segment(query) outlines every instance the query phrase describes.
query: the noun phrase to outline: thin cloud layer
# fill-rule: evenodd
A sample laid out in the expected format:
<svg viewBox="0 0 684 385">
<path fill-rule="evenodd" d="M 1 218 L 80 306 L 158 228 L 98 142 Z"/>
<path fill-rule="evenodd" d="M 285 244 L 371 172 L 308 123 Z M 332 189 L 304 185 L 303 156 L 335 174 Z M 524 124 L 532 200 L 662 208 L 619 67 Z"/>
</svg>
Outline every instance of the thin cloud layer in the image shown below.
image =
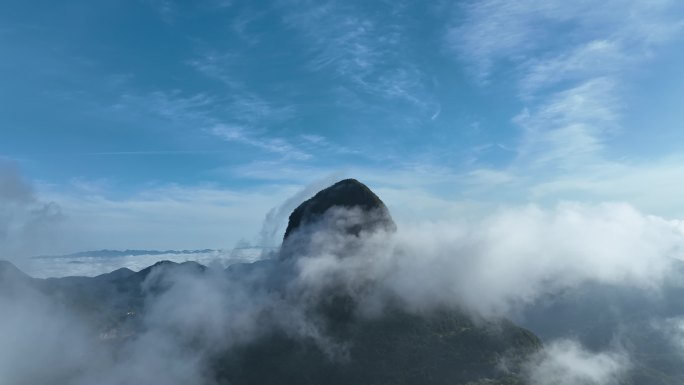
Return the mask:
<svg viewBox="0 0 684 385">
<path fill-rule="evenodd" d="M 48 250 L 58 234 L 59 226 L 63 219 L 61 208 L 57 203 L 45 201 L 36 196 L 30 183 L 24 179 L 16 165 L 10 162 L 0 159 L 0 258 L 9 259 L 14 259 L 34 253 L 39 253 Z"/>
<path fill-rule="evenodd" d="M 625 354 L 618 351 L 592 352 L 585 349 L 576 342 L 569 340 L 559 340 L 550 344 L 528 363 L 528 375 L 531 385 L 575 385 L 579 384 L 592 385 L 608 385 L 619 384 L 630 367 L 630 360 Z"/>
</svg>

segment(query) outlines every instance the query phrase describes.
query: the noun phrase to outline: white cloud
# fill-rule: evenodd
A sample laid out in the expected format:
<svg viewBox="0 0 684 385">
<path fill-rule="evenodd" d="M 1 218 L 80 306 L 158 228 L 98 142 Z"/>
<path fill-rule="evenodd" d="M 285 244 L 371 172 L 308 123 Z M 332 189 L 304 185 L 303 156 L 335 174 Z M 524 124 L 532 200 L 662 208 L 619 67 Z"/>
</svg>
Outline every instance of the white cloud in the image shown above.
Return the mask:
<svg viewBox="0 0 684 385">
<path fill-rule="evenodd" d="M 99 361 L 104 358 L 103 349 L 92 342 L 95 338 L 95 334 L 83 320 L 69 312 L 61 306 L 53 303 L 43 295 L 27 287 L 18 286 L 8 292 L 0 293 L 0 305 L 3 309 L 3 316 L 0 321 L 0 382 L 10 384 L 42 384 L 56 381 L 66 384 L 74 384 L 74 377 L 85 370 L 98 369 Z M 4 288 L 8 288 L 8 282 L 4 281 Z"/>
<path fill-rule="evenodd" d="M 619 351 L 591 352 L 585 349 L 575 341 L 569 340 L 559 340 L 547 345 L 528 365 L 528 374 L 531 385 L 615 385 L 620 384 L 630 366 L 630 361 L 626 354 Z"/>
<path fill-rule="evenodd" d="M 684 179 L 684 163 L 680 157 L 671 157 L 650 161 L 611 163 L 602 163 L 581 168 L 575 172 L 544 180 L 531 181 L 529 188 L 530 198 L 534 200 L 549 199 L 560 196 L 576 199 L 582 199 L 591 201 L 616 200 L 629 202 L 642 210 L 668 218 L 684 218 L 684 211 L 680 205 L 681 197 L 684 193 L 684 186 L 675 182 Z"/>
<path fill-rule="evenodd" d="M 573 49 L 569 52 L 563 52 L 557 56 L 549 58 L 533 59 L 523 64 L 523 76 L 519 84 L 524 95 L 532 95 L 542 89 L 570 81 L 604 76 L 619 75 L 625 65 L 634 59 L 624 54 L 619 42 L 607 40 L 592 40 Z"/>
<path fill-rule="evenodd" d="M 49 250 L 49 255 L 96 249 L 230 249 L 245 238 L 250 243 L 256 243 L 262 220 L 274 203 L 283 200 L 300 187 L 284 184 L 270 184 L 254 188 L 241 190 L 208 185 L 189 186 L 160 185 L 143 188 L 129 195 L 114 197 L 106 193 L 69 191 L 42 190 L 41 194 L 59 203 L 67 217 L 63 225 L 64 231 L 70 234 L 69 241 Z"/>
<path fill-rule="evenodd" d="M 507 314 L 565 288 L 573 287 L 587 281 L 594 281 L 617 285 L 632 285 L 645 288 L 656 288 L 668 274 L 672 258 L 684 258 L 684 229 L 679 222 L 670 222 L 660 218 L 645 216 L 627 205 L 609 204 L 595 206 L 567 203 L 549 211 L 534 206 L 504 209 L 484 219 L 457 223 L 435 223 L 431 225 L 400 226 L 399 239 L 402 254 L 408 257 L 399 260 L 399 275 L 392 279 L 416 307 L 441 298 L 435 293 L 443 293 L 442 300 L 449 301 L 457 300 L 462 304 L 483 314 Z M 403 286 L 420 276 L 424 277 L 425 287 L 415 287 L 410 290 Z"/>
<path fill-rule="evenodd" d="M 33 187 L 21 174 L 17 165 L 11 162 L 0 159 L 0 259 L 8 259 L 12 260 L 35 253 L 40 253 L 50 249 L 61 236 L 60 227 L 64 219 L 60 205 L 37 195 L 34 191 Z"/>
<path fill-rule="evenodd" d="M 595 163 L 604 161 L 604 149 L 611 133 L 615 133 L 621 126 L 624 98 L 630 74 L 655 55 L 660 47 L 680 34 L 684 25 L 684 10 L 678 2 L 669 0 L 646 2 L 634 0 L 609 0 L 598 3 L 590 1 L 525 1 L 482 0 L 459 6 L 459 16 L 447 33 L 446 42 L 449 49 L 455 50 L 463 61 L 470 64 L 482 83 L 502 79 L 509 80 L 499 68 L 516 68 L 512 81 L 519 88 L 521 101 L 530 105 L 513 120 L 522 128 L 520 151 L 523 162 L 518 158 L 516 167 L 538 166 L 542 165 L 562 168 L 575 167 L 580 163 Z"/>
<path fill-rule="evenodd" d="M 398 232 L 362 232 L 358 237 L 342 232 L 331 232 L 329 226 L 336 228 L 366 218 L 357 210 L 336 210 L 321 223 L 302 229 L 310 237 L 292 250 L 296 256 L 293 273 L 282 294 L 255 290 L 237 281 L 225 280 L 222 272 L 209 271 L 205 276 L 151 274 L 145 288 L 159 279 L 171 288 L 160 294 L 147 291 L 147 311 L 139 317 L 144 331 L 123 343 L 124 354 L 109 355 L 101 343 L 91 347 L 90 330 L 71 320 L 73 315 L 52 308 L 41 298 L 8 302 L 0 291 L 0 302 L 11 316 L 0 319 L 0 337 L 23 349 L 17 352 L 8 350 L 0 343 L 0 365 L 9 364 L 12 370 L 0 372 L 0 381 L 45 376 L 36 378 L 64 378 L 64 383 L 92 383 L 93 378 L 106 378 L 112 383 L 145 383 L 159 370 L 165 383 L 206 383 L 208 354 L 226 349 L 272 328 L 283 328 L 293 335 L 312 338 L 333 355 L 337 348 L 305 310 L 321 295 L 320 289 L 338 284 L 361 300 L 363 314 L 372 316 L 390 301 L 416 312 L 443 306 L 465 309 L 482 316 L 508 315 L 543 298 L 591 282 L 656 290 L 672 271 L 673 258 L 684 258 L 684 227 L 680 222 L 644 215 L 626 204 L 589 205 L 565 202 L 552 210 L 531 206 L 505 208 L 480 220 L 399 223 Z M 613 384 L 629 367 L 629 360 L 620 351 L 590 352 L 571 341 L 553 342 L 529 363 L 527 372 L 533 384 Z M 161 209 L 198 197 L 198 191 L 166 187 L 139 197 L 143 209 L 153 201 L 162 203 Z M 225 201 L 243 205 L 245 195 L 207 188 L 199 193 L 207 200 Z M 43 346 L 36 360 L 25 359 L 36 346 Z M 131 231 L 139 231 L 134 222 L 125 220 Z M 120 214 L 125 206 L 113 204 L 113 211 Z M 192 223 L 184 223 L 183 232 L 192 230 Z M 271 312 L 278 315 L 274 320 L 263 317 Z M 81 357 L 91 349 L 98 354 Z M 58 347 L 67 348 L 64 355 Z"/>
<path fill-rule="evenodd" d="M 165 383 L 163 384 L 216 384 L 211 374 L 209 357 L 216 352 L 231 348 L 235 343 L 251 339 L 259 332 L 273 326 L 258 322 L 260 316 L 274 301 L 269 297 L 244 285 L 226 280 L 222 270 L 210 271 L 203 275 L 188 273 L 174 273 L 163 275 L 161 270 L 154 270 L 142 285 L 146 305 L 144 313 L 131 315 L 142 325 L 136 334 L 126 336 L 125 327 L 101 330 L 102 325 L 95 325 L 77 309 L 71 308 L 20 282 L 1 282 L 9 291 L 0 292 L 0 304 L 5 312 L 0 320 L 0 384 L 40 384 L 55 383 L 81 385 L 97 383 L 105 385 Z M 165 283 L 168 289 L 158 294 L 148 288 L 157 282 Z M 117 339 L 113 341 L 105 340 L 112 336 Z M 285 309 L 281 314 L 286 317 Z"/>
<path fill-rule="evenodd" d="M 505 208 L 482 219 L 457 221 L 398 223 L 397 234 L 378 232 L 359 238 L 342 236 L 323 226 L 305 230 L 311 242 L 296 251 L 300 257 L 301 278 L 305 284 L 317 285 L 331 277 L 338 277 L 353 288 L 368 279 L 375 281 L 375 295 L 361 299 L 364 304 L 372 307 L 378 304 L 378 296 L 390 296 L 415 312 L 442 306 L 458 307 L 484 317 L 513 315 L 538 301 L 591 282 L 656 291 L 671 274 L 673 261 L 684 258 L 684 227 L 678 222 L 644 215 L 627 205 L 621 204 L 588 205 L 567 203 L 548 210 L 533 206 Z M 358 220 L 359 213 L 335 212 L 325 224 L 332 226 Z"/>
<path fill-rule="evenodd" d="M 283 227 L 293 210 L 303 202 L 315 195 L 319 191 L 332 185 L 340 179 L 339 174 L 333 173 L 312 182 L 307 185 L 295 194 L 284 201 L 280 206 L 272 208 L 266 215 L 261 229 L 259 246 L 278 247 L 282 241 Z"/>
<path fill-rule="evenodd" d="M 160 254 L 156 253 L 114 256 L 71 256 L 47 257 L 24 259 L 16 262 L 17 267 L 30 276 L 36 278 L 45 278 L 75 276 L 82 276 L 91 277 L 112 272 L 121 268 L 127 268 L 134 271 L 139 271 L 152 265 L 161 260 L 170 261 L 180 263 L 191 261 L 197 262 L 203 265 L 223 268 L 236 263 L 246 263 L 258 260 L 264 251 L 271 250 L 253 247 L 246 243 L 242 247 L 239 241 L 232 250 L 216 250 L 204 252 L 171 252 Z"/>
<path fill-rule="evenodd" d="M 437 168 L 424 165 L 406 165 L 400 168 L 383 169 L 360 167 L 329 168 L 318 166 L 298 166 L 299 161 L 262 162 L 235 166 L 214 172 L 251 183 L 255 180 L 260 181 L 260 187 L 228 188 L 212 185 L 179 186 L 175 185 L 139 186 L 134 193 L 114 197 L 108 192 L 118 190 L 114 182 L 95 188 L 81 180 L 75 189 L 57 189 L 53 186 L 40 186 L 39 194 L 45 201 L 55 201 L 61 208 L 67 219 L 61 225 L 71 236 L 59 245 L 52 244 L 51 254 L 103 248 L 176 249 L 231 249 L 241 238 L 257 244 L 263 218 L 276 203 L 284 201 L 312 180 L 333 178 L 355 177 L 370 186 L 388 206 L 397 220 L 408 223 L 435 220 L 471 219 L 486 217 L 498 208 L 529 201 L 539 202 L 541 209 L 553 207 L 559 198 L 589 202 L 615 201 L 628 202 L 644 212 L 667 218 L 684 218 L 679 203 L 684 192 L 676 182 L 684 177 L 681 159 L 673 158 L 658 162 L 622 163 L 591 165 L 548 178 L 526 173 L 525 169 L 509 169 L 479 168 L 468 174 L 456 174 L 448 168 Z M 501 195 L 502 187 L 507 193 Z"/>
<path fill-rule="evenodd" d="M 466 61 L 474 64 L 483 79 L 490 75 L 498 61 L 524 63 L 531 56 L 556 52 L 561 57 L 572 53 L 588 55 L 598 54 L 598 59 L 605 53 L 601 50 L 592 50 L 591 41 L 623 42 L 630 50 L 617 57 L 627 58 L 642 54 L 652 45 L 667 41 L 683 27 L 682 18 L 677 16 L 677 11 L 681 11 L 676 1 L 666 0 L 645 3 L 637 0 L 610 0 L 599 3 L 583 0 L 570 2 L 558 0 L 540 2 L 532 0 L 510 2 L 503 0 L 472 1 L 460 6 L 458 13 L 464 15 L 455 19 L 446 36 L 447 48 L 454 49 Z M 562 32 L 564 37 L 560 43 L 553 38 Z M 583 47 L 588 50 L 581 52 Z"/>
<path fill-rule="evenodd" d="M 615 94 L 616 86 L 612 80 L 604 78 L 594 78 L 572 88 L 554 94 L 545 102 L 532 111 L 525 110 L 513 120 L 523 129 L 522 143 L 519 148 L 519 158 L 535 166 L 546 165 L 550 163 L 564 167 L 575 167 L 588 160 L 595 161 L 603 147 L 603 143 L 607 135 L 619 129 L 620 106 Z"/>
</svg>

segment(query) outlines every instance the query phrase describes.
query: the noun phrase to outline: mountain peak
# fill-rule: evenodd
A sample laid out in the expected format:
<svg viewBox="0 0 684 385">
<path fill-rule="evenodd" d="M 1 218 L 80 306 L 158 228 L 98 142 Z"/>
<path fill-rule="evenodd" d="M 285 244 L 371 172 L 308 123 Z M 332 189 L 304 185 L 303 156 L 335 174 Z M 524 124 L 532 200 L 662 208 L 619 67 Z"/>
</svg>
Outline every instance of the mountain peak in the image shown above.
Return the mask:
<svg viewBox="0 0 684 385">
<path fill-rule="evenodd" d="M 365 224 L 364 227 L 373 228 L 379 225 L 394 229 L 396 227 L 391 217 L 387 208 L 380 198 L 364 184 L 355 179 L 350 178 L 339 181 L 331 186 L 320 191 L 311 198 L 307 200 L 300 205 L 291 213 L 286 231 L 283 239 L 286 240 L 292 233 L 303 225 L 314 222 L 320 218 L 325 212 L 334 207 L 353 208 L 359 208 L 365 212 L 377 211 L 380 214 L 379 221 L 377 217 Z"/>
</svg>

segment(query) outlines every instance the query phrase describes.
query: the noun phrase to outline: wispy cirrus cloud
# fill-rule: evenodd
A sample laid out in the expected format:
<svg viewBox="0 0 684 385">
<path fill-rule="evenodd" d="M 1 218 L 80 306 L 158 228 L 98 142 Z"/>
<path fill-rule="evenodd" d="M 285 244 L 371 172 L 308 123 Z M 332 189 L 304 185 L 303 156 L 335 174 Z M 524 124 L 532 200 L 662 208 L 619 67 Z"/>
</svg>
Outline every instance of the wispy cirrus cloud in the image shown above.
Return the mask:
<svg viewBox="0 0 684 385">
<path fill-rule="evenodd" d="M 214 135 L 229 142 L 234 142 L 241 143 L 283 156 L 278 162 L 259 162 L 259 164 L 268 164 L 272 175 L 269 179 L 273 178 L 280 179 L 287 175 L 285 171 L 289 167 L 282 163 L 287 160 L 302 161 L 313 159 L 317 153 L 324 152 L 328 154 L 357 154 L 358 151 L 331 143 L 326 137 L 318 135 L 303 134 L 287 140 L 285 138 L 269 136 L 256 136 L 252 134 L 242 126 L 236 125 L 219 124 L 208 130 Z M 294 167 L 306 169 L 303 164 L 297 163 Z M 273 170 L 278 170 L 274 175 Z M 292 144 L 295 140 L 297 145 Z M 312 177 L 309 173 L 308 177 Z"/>
<path fill-rule="evenodd" d="M 287 23 L 311 41 L 313 57 L 309 64 L 311 70 L 320 70 L 331 68 L 340 76 L 362 76 L 373 70 L 385 53 L 383 49 L 386 45 L 396 43 L 396 38 L 387 38 L 381 37 L 378 30 L 379 26 L 371 19 L 354 10 L 349 6 L 333 1 L 329 1 L 321 3 L 312 3 L 308 1 L 294 3 L 294 10 L 286 19 Z"/>
<path fill-rule="evenodd" d="M 242 126 L 234 125 L 218 124 L 209 130 L 212 134 L 226 141 L 240 143 L 255 147 L 269 152 L 281 155 L 286 159 L 303 160 L 311 159 L 312 155 L 298 149 L 288 141 L 282 138 L 266 137 L 255 137 L 249 134 Z"/>
<path fill-rule="evenodd" d="M 194 122 L 211 120 L 211 114 L 212 110 L 220 100 L 205 93 L 199 93 L 187 95 L 178 90 L 166 91 L 155 91 L 150 93 L 142 94 L 131 90 L 121 95 L 117 103 L 110 107 L 113 111 L 127 111 L 139 114 L 153 114 L 161 118 L 180 123 L 191 121 Z"/>
<path fill-rule="evenodd" d="M 221 117 L 212 116 L 207 122 L 206 132 L 229 142 L 238 143 L 258 148 L 265 151 L 283 156 L 286 160 L 308 160 L 314 156 L 287 139 L 275 136 L 266 131 L 272 126 L 286 122 L 295 116 L 297 111 L 294 105 L 277 102 L 266 98 L 255 92 L 237 75 L 235 68 L 249 61 L 245 56 L 237 52 L 231 52 L 209 51 L 197 56 L 188 63 L 191 67 L 206 77 L 221 81 L 227 88 L 227 95 L 223 104 Z M 323 142 L 321 136 L 318 144 Z"/>
<path fill-rule="evenodd" d="M 296 1 L 289 4 L 289 12 L 285 18 L 286 24 L 304 38 L 310 51 L 308 69 L 315 72 L 328 72 L 342 82 L 342 86 L 349 87 L 355 92 L 391 101 L 400 101 L 434 113 L 436 103 L 429 90 L 429 78 L 421 67 L 416 64 L 406 47 L 411 44 L 407 39 L 405 31 L 406 27 L 405 23 L 410 17 L 403 3 L 394 3 L 382 13 L 369 13 L 353 2 L 334 1 L 322 2 Z"/>
<path fill-rule="evenodd" d="M 445 39 L 448 49 L 454 51 L 471 69 L 483 86 L 495 79 L 509 79 L 518 89 L 520 102 L 527 106 L 513 120 L 521 129 L 516 166 L 563 168 L 604 160 L 604 149 L 609 140 L 621 130 L 626 101 L 623 97 L 630 81 L 629 75 L 655 56 L 659 47 L 677 37 L 684 28 L 684 10 L 677 1 L 661 0 L 647 3 L 633 0 L 610 0 L 599 3 L 588 1 L 523 1 L 483 0 L 459 6 L 454 23 L 447 31 Z"/>
<path fill-rule="evenodd" d="M 610 0 L 599 3 L 587 0 L 568 2 L 557 0 L 541 2 L 530 0 L 511 2 L 503 0 L 470 1 L 459 7 L 453 24 L 447 31 L 446 38 L 447 48 L 454 51 L 465 61 L 470 63 L 481 78 L 490 76 L 496 65 L 502 63 L 522 63 L 533 57 L 560 57 L 595 40 L 605 40 L 621 44 L 629 57 L 647 55 L 653 46 L 671 39 L 684 26 L 683 21 L 676 11 L 681 11 L 681 5 L 672 0 L 659 0 L 648 3 L 636 0 Z"/>
<path fill-rule="evenodd" d="M 167 122 L 176 129 L 194 130 L 201 134 L 216 136 L 226 141 L 250 146 L 294 160 L 311 160 L 312 155 L 299 148 L 289 140 L 272 135 L 264 128 L 274 124 L 279 124 L 291 118 L 295 112 L 294 107 L 276 104 L 262 98 L 255 93 L 247 92 L 223 96 L 206 93 L 187 94 L 179 90 L 144 93 L 130 91 L 121 96 L 118 102 L 108 109 L 117 113 L 126 112 L 135 116 L 154 116 Z M 91 154 L 119 155 L 165 153 L 184 153 L 180 151 L 138 151 L 96 152 Z"/>
<path fill-rule="evenodd" d="M 205 76 L 219 80 L 229 87 L 234 88 L 242 86 L 241 82 L 235 77 L 231 69 L 234 66 L 241 60 L 241 56 L 233 52 L 221 52 L 213 50 L 204 52 L 186 62 L 189 66 Z"/>
<path fill-rule="evenodd" d="M 254 93 L 243 93 L 232 97 L 227 109 L 231 116 L 240 121 L 255 124 L 267 122 L 284 122 L 295 116 L 296 112 L 296 108 L 292 105 L 283 104 L 270 101 Z"/>
<path fill-rule="evenodd" d="M 627 65 L 634 63 L 635 59 L 623 51 L 624 49 L 619 42 L 613 40 L 597 39 L 588 42 L 549 58 L 533 58 L 523 63 L 522 77 L 520 81 L 520 92 L 523 97 L 532 97 L 539 92 L 565 83 L 593 77 L 621 75 Z"/>
<path fill-rule="evenodd" d="M 149 93 L 142 93 L 129 90 L 121 96 L 118 102 L 110 108 L 116 111 L 128 110 L 139 113 L 151 113 L 159 117 L 178 122 L 204 123 L 206 125 L 224 120 L 230 120 L 247 124 L 261 124 L 286 121 L 295 115 L 295 107 L 288 105 L 284 105 L 267 100 L 252 92 L 248 92 L 229 95 L 219 95 L 207 93 L 186 94 L 180 90 L 162 91 L 156 91 Z"/>
<path fill-rule="evenodd" d="M 532 165 L 539 166 L 553 164 L 559 167 L 568 168 L 582 165 L 582 161 L 593 161 L 603 147 L 603 140 L 611 132 L 619 129 L 620 104 L 616 91 L 617 86 L 611 78 L 593 78 L 572 88 L 555 93 L 548 100 L 536 106 L 531 110 L 526 109 L 514 118 L 514 122 L 523 129 L 522 141 L 518 149 L 519 158 Z"/>
</svg>

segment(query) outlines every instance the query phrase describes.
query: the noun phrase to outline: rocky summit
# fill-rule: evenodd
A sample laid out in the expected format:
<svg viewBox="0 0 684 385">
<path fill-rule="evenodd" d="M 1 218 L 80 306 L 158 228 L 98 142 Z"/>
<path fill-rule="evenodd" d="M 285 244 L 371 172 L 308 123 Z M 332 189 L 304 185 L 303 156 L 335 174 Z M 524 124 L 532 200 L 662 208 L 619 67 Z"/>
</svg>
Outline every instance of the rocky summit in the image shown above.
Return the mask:
<svg viewBox="0 0 684 385">
<path fill-rule="evenodd" d="M 291 213 L 284 237 L 284 241 L 303 226 L 316 223 L 333 208 L 354 209 L 360 209 L 364 216 L 361 223 L 357 223 L 348 229 L 349 232 L 358 234 L 360 230 L 371 230 L 381 228 L 394 230 L 396 226 L 390 215 L 389 211 L 380 198 L 364 184 L 355 179 L 344 179 L 329 187 L 320 191 L 311 198 L 302 203 Z"/>
</svg>

